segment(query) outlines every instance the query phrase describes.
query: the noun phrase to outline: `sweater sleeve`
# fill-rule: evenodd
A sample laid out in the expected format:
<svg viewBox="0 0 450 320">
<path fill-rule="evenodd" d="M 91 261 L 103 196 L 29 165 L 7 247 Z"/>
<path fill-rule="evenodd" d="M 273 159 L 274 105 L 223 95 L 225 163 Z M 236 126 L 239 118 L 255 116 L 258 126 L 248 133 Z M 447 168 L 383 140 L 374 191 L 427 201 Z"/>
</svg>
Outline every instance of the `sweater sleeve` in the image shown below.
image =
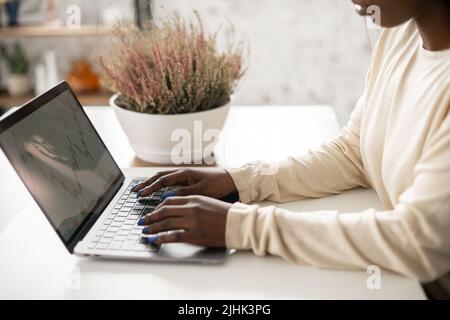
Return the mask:
<svg viewBox="0 0 450 320">
<path fill-rule="evenodd" d="M 375 65 L 379 64 L 383 54 L 385 39 L 390 33 L 383 31 L 372 55 L 371 62 L 366 78 L 366 84 L 364 92 L 358 101 L 348 123 L 336 138 L 318 148 L 298 157 L 291 157 L 282 161 L 271 163 L 260 161 L 247 164 L 241 168 L 226 169 L 232 178 L 239 193 L 240 201 L 244 203 L 249 203 L 253 201 L 270 200 L 276 202 L 285 202 L 310 197 L 321 197 L 342 192 L 357 187 L 370 187 L 370 182 L 365 174 L 360 147 L 360 131 L 362 118 L 366 108 L 368 93 L 374 78 L 376 70 Z"/>
<path fill-rule="evenodd" d="M 250 163 L 238 169 L 227 169 L 234 182 L 239 193 L 241 203 L 248 203 L 254 201 L 269 200 L 277 202 L 283 202 L 301 199 L 307 197 L 320 197 L 335 193 L 339 193 L 359 186 L 370 187 L 365 175 L 360 152 L 360 128 L 361 118 L 364 106 L 365 95 L 363 95 L 358 102 L 347 125 L 335 139 L 328 143 L 299 157 L 291 157 L 283 161 L 268 163 L 261 161 Z"/>
<path fill-rule="evenodd" d="M 392 210 L 378 211 L 372 209 L 355 213 L 340 213 L 336 211 L 292 212 L 271 206 L 267 207 L 237 203 L 230 209 L 227 220 L 226 235 L 227 246 L 231 248 L 244 249 L 252 249 L 257 255 L 271 254 L 280 256 L 293 262 L 327 268 L 364 269 L 373 265 L 418 279 L 424 282 L 432 280 L 450 270 L 450 166 L 450 115 L 446 120 L 423 152 L 421 157 L 414 169 L 414 178 L 411 184 L 401 195 L 398 202 Z M 295 184 L 300 184 L 301 193 L 305 195 L 320 195 L 326 190 L 335 191 L 362 182 L 360 165 L 354 152 L 349 152 L 349 142 L 345 142 L 345 152 L 334 152 L 326 154 L 325 160 L 323 150 L 320 157 L 310 155 L 306 160 L 301 160 L 293 163 L 300 169 L 313 170 L 305 166 L 305 162 L 320 172 L 288 176 L 288 185 L 278 181 L 290 172 L 296 172 L 297 168 L 286 167 L 282 169 L 283 176 L 275 178 L 254 178 L 243 190 L 249 190 L 245 199 L 259 199 L 267 195 L 279 200 L 293 197 Z M 323 161 L 336 161 L 336 158 L 348 162 L 333 173 Z M 327 179 L 340 180 L 339 186 L 332 188 L 327 186 Z M 320 164 L 309 164 L 310 158 L 315 158 Z M 342 137 L 338 145 L 343 147 Z M 307 179 L 307 183 L 300 182 Z"/>
</svg>

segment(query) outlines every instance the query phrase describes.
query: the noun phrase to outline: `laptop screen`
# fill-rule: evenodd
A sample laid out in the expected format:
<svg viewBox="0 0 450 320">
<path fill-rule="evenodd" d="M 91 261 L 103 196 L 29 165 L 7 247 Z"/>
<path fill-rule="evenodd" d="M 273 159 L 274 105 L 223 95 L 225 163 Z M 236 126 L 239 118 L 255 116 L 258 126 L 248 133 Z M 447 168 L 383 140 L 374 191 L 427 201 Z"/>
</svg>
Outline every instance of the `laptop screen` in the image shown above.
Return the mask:
<svg viewBox="0 0 450 320">
<path fill-rule="evenodd" d="M 23 181 L 55 229 L 66 244 L 70 242 L 85 220 L 97 210 L 104 198 L 106 192 L 111 191 L 113 185 L 117 183 L 122 174 L 118 167 L 67 84 L 63 83 L 53 90 L 20 109 L 9 117 L 0 122 L 0 143 L 4 152 Z"/>
</svg>

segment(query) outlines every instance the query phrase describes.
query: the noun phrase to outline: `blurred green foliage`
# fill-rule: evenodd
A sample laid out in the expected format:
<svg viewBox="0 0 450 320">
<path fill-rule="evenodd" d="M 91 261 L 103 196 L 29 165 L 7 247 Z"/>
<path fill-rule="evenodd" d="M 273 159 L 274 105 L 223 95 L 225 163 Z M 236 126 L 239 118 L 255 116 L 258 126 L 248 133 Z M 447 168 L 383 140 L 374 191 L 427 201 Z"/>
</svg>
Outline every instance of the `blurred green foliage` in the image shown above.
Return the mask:
<svg viewBox="0 0 450 320">
<path fill-rule="evenodd" d="M 23 48 L 19 43 L 15 43 L 14 47 L 11 53 L 6 46 L 0 45 L 0 58 L 4 60 L 11 74 L 27 74 L 29 70 L 29 62 L 26 56 L 25 52 Z"/>
</svg>

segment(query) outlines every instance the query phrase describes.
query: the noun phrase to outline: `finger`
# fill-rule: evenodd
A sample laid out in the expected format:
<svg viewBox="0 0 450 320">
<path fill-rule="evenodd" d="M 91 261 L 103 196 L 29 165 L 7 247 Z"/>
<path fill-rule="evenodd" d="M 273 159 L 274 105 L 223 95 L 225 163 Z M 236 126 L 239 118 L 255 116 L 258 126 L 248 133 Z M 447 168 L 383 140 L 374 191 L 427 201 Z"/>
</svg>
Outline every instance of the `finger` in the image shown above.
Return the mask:
<svg viewBox="0 0 450 320">
<path fill-rule="evenodd" d="M 180 231 L 176 232 L 173 232 L 166 234 L 161 235 L 157 243 L 161 245 L 161 244 L 168 243 L 179 243 L 181 242 L 188 243 L 192 242 L 191 239 L 192 238 L 190 233 L 185 231 Z"/>
<path fill-rule="evenodd" d="M 205 192 L 203 191 L 202 193 L 202 189 L 204 189 L 203 183 L 202 182 L 198 182 L 198 183 L 188 186 L 181 186 L 174 190 L 177 197 L 178 196 L 188 196 L 204 194 Z"/>
<path fill-rule="evenodd" d="M 157 234 L 163 232 L 178 230 L 188 230 L 189 226 L 189 221 L 185 218 L 168 218 L 164 220 L 150 225 L 144 228 L 142 232 L 144 234 Z"/>
<path fill-rule="evenodd" d="M 202 191 L 202 183 L 200 182 L 198 183 L 190 186 L 184 187 L 178 187 L 174 189 L 169 190 L 162 195 L 161 198 L 163 201 L 170 198 L 179 197 L 183 197 L 202 194 L 201 189 Z M 143 196 L 142 194 L 141 197 Z"/>
<path fill-rule="evenodd" d="M 157 245 L 161 245 L 164 243 L 176 243 L 181 242 L 190 243 L 191 238 L 189 234 L 185 231 L 179 231 L 175 232 L 171 232 L 170 234 L 165 234 L 157 235 L 145 238 L 144 237 L 144 241 L 150 244 Z"/>
<path fill-rule="evenodd" d="M 147 243 L 159 245 L 166 243 L 182 243 L 180 242 L 188 243 L 192 243 L 192 237 L 189 232 L 181 231 L 177 231 L 179 232 L 172 232 L 168 234 L 164 234 L 146 238 L 145 240 Z"/>
<path fill-rule="evenodd" d="M 157 210 L 162 207 L 167 206 L 177 206 L 187 204 L 192 199 L 189 197 L 185 197 L 173 196 L 171 197 L 166 197 L 161 203 L 156 206 L 155 210 Z"/>
<path fill-rule="evenodd" d="M 190 177 L 189 171 L 178 171 L 159 177 L 151 184 L 137 194 L 141 197 L 145 197 L 163 188 L 168 187 L 174 186 L 185 185 L 193 181 L 188 181 Z"/>
<path fill-rule="evenodd" d="M 143 226 L 147 226 L 154 223 L 164 220 L 168 218 L 185 216 L 190 210 L 190 209 L 183 206 L 166 206 L 158 209 L 154 211 L 150 214 L 144 217 L 139 220 L 138 225 Z"/>
<path fill-rule="evenodd" d="M 153 183 L 159 178 L 165 175 L 173 173 L 177 171 L 178 170 L 166 170 L 168 171 L 163 171 L 159 172 L 142 183 L 141 183 L 137 185 L 133 188 L 133 192 L 137 192 L 141 190 L 147 186 Z"/>
</svg>

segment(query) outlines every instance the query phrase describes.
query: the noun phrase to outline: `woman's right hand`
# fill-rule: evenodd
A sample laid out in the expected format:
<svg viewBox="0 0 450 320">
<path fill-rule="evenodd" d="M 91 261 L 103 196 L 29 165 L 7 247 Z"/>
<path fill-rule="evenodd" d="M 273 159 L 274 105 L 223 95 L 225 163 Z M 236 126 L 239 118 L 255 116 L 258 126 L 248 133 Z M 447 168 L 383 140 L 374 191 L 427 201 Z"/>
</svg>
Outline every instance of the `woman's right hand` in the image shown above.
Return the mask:
<svg viewBox="0 0 450 320">
<path fill-rule="evenodd" d="M 204 170 L 192 169 L 185 169 L 165 171 L 158 173 L 144 182 L 136 186 L 132 191 L 137 192 L 139 197 L 145 197 L 165 187 L 176 187 L 171 195 L 172 196 L 176 196 L 201 195 L 218 199 L 224 198 L 230 195 L 237 193 L 236 187 L 231 177 L 226 170 L 213 168 Z"/>
</svg>

